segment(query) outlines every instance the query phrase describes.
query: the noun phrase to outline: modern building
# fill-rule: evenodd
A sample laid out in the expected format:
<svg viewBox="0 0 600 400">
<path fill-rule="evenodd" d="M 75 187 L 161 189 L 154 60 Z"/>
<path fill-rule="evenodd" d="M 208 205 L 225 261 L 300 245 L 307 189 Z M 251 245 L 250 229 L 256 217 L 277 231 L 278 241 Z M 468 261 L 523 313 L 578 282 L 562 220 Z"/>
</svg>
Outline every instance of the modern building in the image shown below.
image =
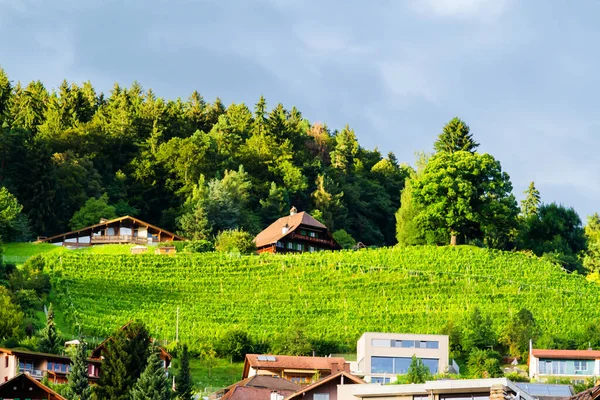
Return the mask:
<svg viewBox="0 0 600 400">
<path fill-rule="evenodd" d="M 395 381 L 397 375 L 406 374 L 413 356 L 419 357 L 429 369 L 432 374 L 449 372 L 449 337 L 444 335 L 409 334 L 366 332 L 362 335 L 357 343 L 357 362 L 355 368 L 352 372 L 364 377 L 365 381 L 373 383 L 389 383 Z"/>
<path fill-rule="evenodd" d="M 103 219 L 97 224 L 77 230 L 60 234 L 46 238 L 39 238 L 37 243 L 49 243 L 59 245 L 66 247 L 85 247 L 102 244 L 127 244 L 150 245 L 156 244 L 160 242 L 169 242 L 186 240 L 184 238 L 153 225 L 130 216 L 121 217 L 109 220 Z"/>
<path fill-rule="evenodd" d="M 49 400 L 66 400 L 66 399 L 51 389 L 34 379 L 29 375 L 22 373 L 5 382 L 0 384 L 0 399 L 8 399 Z"/>
<path fill-rule="evenodd" d="M 600 376 L 600 351 L 594 350 L 557 350 L 535 349 L 531 348 L 529 358 L 529 375 L 531 379 L 535 379 L 539 381 L 544 381 L 551 377 L 570 379 L 573 383 L 582 383 L 588 378 Z"/>
<path fill-rule="evenodd" d="M 17 376 L 19 373 L 23 373 L 37 380 L 41 380 L 46 374 L 51 382 L 58 383 L 65 383 L 70 372 L 71 368 L 71 359 L 67 356 L 22 350 L 0 348 L 0 381 L 5 382 L 10 380 Z M 96 381 L 99 375 L 100 360 L 96 360 L 88 359 L 88 375 L 91 382 Z"/>
<path fill-rule="evenodd" d="M 286 379 L 298 385 L 308 385 L 313 383 L 324 377 L 343 371 L 349 372 L 349 365 L 344 358 L 336 357 L 284 356 L 286 355 L 269 355 L 247 354 L 245 360 L 242 379 L 258 375 L 275 376 Z"/>
<path fill-rule="evenodd" d="M 366 399 L 389 400 L 494 400 L 536 400 L 533 396 L 522 390 L 509 380 L 505 378 L 487 379 L 446 380 L 428 381 L 423 384 L 384 385 L 378 384 L 350 385 L 338 386 L 337 400 L 359 400 Z"/>
<path fill-rule="evenodd" d="M 258 253 L 312 252 L 324 250 L 337 250 L 341 248 L 333 238 L 326 226 L 305 212 L 297 212 L 296 208 L 292 207 L 289 216 L 282 217 L 270 225 L 256 236 L 254 240 Z"/>
</svg>

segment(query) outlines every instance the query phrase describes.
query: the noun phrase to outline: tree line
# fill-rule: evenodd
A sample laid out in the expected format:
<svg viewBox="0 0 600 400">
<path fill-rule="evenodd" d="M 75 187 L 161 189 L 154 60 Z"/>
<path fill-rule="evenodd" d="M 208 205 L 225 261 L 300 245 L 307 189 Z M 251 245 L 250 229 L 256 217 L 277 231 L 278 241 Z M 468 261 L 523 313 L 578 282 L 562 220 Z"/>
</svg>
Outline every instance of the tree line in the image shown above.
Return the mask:
<svg viewBox="0 0 600 400">
<path fill-rule="evenodd" d="M 129 89 L 116 83 L 108 95 L 97 92 L 89 81 L 81 85 L 65 81 L 54 91 L 49 91 L 39 80 L 27 84 L 15 83 L 0 68 L 0 185 L 17 199 L 22 215 L 11 230 L 2 232 L 5 242 L 60 233 L 98 222 L 98 218 L 131 215 L 194 239 L 214 238 L 219 231 L 239 229 L 255 234 L 278 218 L 288 213 L 292 205 L 313 214 L 333 231 L 344 230 L 356 239 L 370 245 L 390 245 L 394 243 L 395 222 L 390 217 L 399 206 L 400 193 L 409 169 L 400 165 L 392 152 L 386 155 L 360 146 L 354 131 L 349 126 L 334 131 L 324 124 L 309 122 L 295 106 L 288 110 L 281 103 L 270 109 L 262 96 L 252 109 L 240 102 L 225 106 L 220 99 L 208 103 L 196 90 L 186 99 L 165 100 L 135 82 Z"/>
</svg>

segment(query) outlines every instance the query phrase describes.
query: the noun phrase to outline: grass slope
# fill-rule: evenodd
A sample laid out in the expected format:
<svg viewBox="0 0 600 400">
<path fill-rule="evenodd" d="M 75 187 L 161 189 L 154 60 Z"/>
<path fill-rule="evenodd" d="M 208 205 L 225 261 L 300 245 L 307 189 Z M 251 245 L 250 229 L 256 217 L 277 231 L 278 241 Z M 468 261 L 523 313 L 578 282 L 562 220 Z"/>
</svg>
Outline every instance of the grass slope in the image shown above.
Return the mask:
<svg viewBox="0 0 600 400">
<path fill-rule="evenodd" d="M 71 249 L 47 243 L 7 243 L 2 244 L 3 250 L 3 258 L 5 263 L 18 264 L 23 264 L 29 258 L 38 254 L 69 254 L 75 252 L 85 254 L 130 254 L 130 249 L 135 245 L 130 245 L 126 244 L 122 245 L 115 244 L 99 245 L 77 249 Z"/>
<path fill-rule="evenodd" d="M 56 302 L 70 324 L 80 326 L 87 335 L 107 334 L 131 318 L 143 319 L 156 337 L 174 340 L 176 308 L 180 308 L 180 338 L 193 348 L 203 341 L 211 341 L 232 326 L 245 328 L 258 339 L 269 340 L 289 324 L 301 323 L 309 336 L 353 345 L 364 331 L 437 333 L 448 320 L 459 320 L 466 311 L 475 306 L 492 315 L 497 326 L 522 307 L 530 309 L 546 332 L 568 336 L 580 328 L 582 322 L 600 317 L 595 301 L 600 295 L 600 287 L 590 283 L 580 276 L 567 274 L 551 263 L 519 253 L 510 253 L 467 247 L 415 247 L 372 250 L 330 252 L 296 255 L 274 255 L 239 257 L 216 254 L 163 256 L 145 255 L 100 255 L 72 252 L 60 257 L 49 253 L 48 266 L 53 278 Z"/>
</svg>

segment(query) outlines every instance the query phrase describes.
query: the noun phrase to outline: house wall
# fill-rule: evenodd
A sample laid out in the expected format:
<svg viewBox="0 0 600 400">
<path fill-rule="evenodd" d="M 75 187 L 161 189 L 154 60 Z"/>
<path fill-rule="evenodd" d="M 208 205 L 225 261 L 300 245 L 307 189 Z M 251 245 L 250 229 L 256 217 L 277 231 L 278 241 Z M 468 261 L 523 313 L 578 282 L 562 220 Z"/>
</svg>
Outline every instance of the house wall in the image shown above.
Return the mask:
<svg viewBox="0 0 600 400">
<path fill-rule="evenodd" d="M 16 365 L 17 360 L 16 356 L 6 353 L 0 352 L 0 384 L 9 380 L 16 376 Z M 8 363 L 6 362 L 8 357 Z"/>
<path fill-rule="evenodd" d="M 529 365 L 530 371 L 530 378 L 539 378 L 555 376 L 561 376 L 576 379 L 599 375 L 600 371 L 600 360 L 585 360 L 563 359 L 559 359 L 539 358 L 531 356 Z M 549 370 L 547 364 L 548 362 L 555 363 L 564 363 L 564 368 L 561 366 L 557 373 L 555 369 Z M 576 370 L 575 365 L 577 363 L 582 363 L 587 367 L 583 370 Z"/>
<path fill-rule="evenodd" d="M 364 374 L 366 382 L 370 382 L 372 377 L 383 378 L 383 377 L 390 378 L 391 381 L 395 381 L 397 373 L 385 373 L 374 371 L 373 366 L 373 357 L 404 358 L 410 358 L 414 355 L 423 359 L 432 359 L 437 360 L 437 368 L 440 373 L 448 370 L 449 360 L 449 338 L 445 335 L 427 335 L 409 334 L 379 333 L 369 332 L 364 334 L 357 343 L 357 358 L 359 361 L 360 372 Z M 437 348 L 401 347 L 391 347 L 397 341 L 416 341 L 419 345 L 421 341 L 430 342 L 437 342 Z M 389 340 L 389 345 L 385 346 L 381 344 Z M 377 343 L 374 346 L 374 339 Z"/>
</svg>

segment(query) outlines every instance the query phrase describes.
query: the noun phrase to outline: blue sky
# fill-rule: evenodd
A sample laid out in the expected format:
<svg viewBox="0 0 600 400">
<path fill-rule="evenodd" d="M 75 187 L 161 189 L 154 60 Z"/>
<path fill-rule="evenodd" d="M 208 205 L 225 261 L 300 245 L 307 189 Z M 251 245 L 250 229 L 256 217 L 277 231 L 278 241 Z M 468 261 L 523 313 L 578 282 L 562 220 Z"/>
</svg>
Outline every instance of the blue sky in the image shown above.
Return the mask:
<svg viewBox="0 0 600 400">
<path fill-rule="evenodd" d="M 481 149 L 494 155 L 511 177 L 518 200 L 530 181 L 535 181 L 545 202 L 555 201 L 575 208 L 582 218 L 600 209 L 600 119 L 598 112 L 600 85 L 600 25 L 596 22 L 600 11 L 599 1 L 473 0 L 400 0 L 356 1 L 264 0 L 212 1 L 158 1 L 0 0 L 0 64 L 14 81 L 41 80 L 52 89 L 64 79 L 79 82 L 91 80 L 96 88 L 108 92 L 115 81 L 128 86 L 135 80 L 164 98 L 186 97 L 197 88 L 208 101 L 218 96 L 227 104 L 240 101 L 253 105 L 262 93 L 272 107 L 280 101 L 287 107 L 297 106 L 307 118 L 340 128 L 349 123 L 364 147 L 396 152 L 398 159 L 413 164 L 415 151 L 430 149 L 442 126 L 455 115 L 467 121 Z"/>
</svg>

